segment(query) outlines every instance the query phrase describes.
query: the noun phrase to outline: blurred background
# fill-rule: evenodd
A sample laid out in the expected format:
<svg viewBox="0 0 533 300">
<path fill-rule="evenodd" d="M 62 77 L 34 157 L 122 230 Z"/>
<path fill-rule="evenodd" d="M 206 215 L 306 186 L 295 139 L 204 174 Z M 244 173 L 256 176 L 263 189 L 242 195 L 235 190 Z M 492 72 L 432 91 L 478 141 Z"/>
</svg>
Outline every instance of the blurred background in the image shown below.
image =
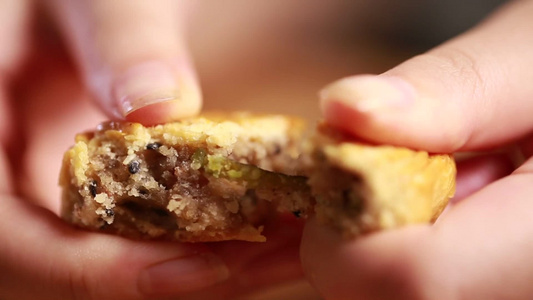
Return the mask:
<svg viewBox="0 0 533 300">
<path fill-rule="evenodd" d="M 328 83 L 345 76 L 363 73 L 380 73 L 410 57 L 421 53 L 466 30 L 481 20 L 503 1 L 491 0 L 436 0 L 368 1 L 271 0 L 267 1 L 223 0 L 216 1 L 196 0 L 189 16 L 188 38 L 204 93 L 205 109 L 244 110 L 292 114 L 304 117 L 312 123 L 319 117 L 317 91 Z M 57 211 L 60 197 L 57 181 L 62 154 L 72 144 L 75 133 L 93 128 L 105 118 L 92 103 L 71 61 L 64 59 L 65 53 L 60 35 L 45 19 L 36 23 L 36 31 L 42 43 L 35 46 L 29 63 L 15 86 L 16 111 L 23 112 L 16 121 L 26 138 L 18 145 L 19 155 L 23 156 L 23 165 L 17 167 L 25 185 L 21 190 L 36 203 Z M 289 283 L 245 298 L 251 300 L 292 299 L 321 299 L 304 281 Z M 49 132 L 56 132 L 51 138 Z"/>
<path fill-rule="evenodd" d="M 238 108 L 280 112 L 306 116 L 310 119 L 318 118 L 317 91 L 326 84 L 341 77 L 361 73 L 380 73 L 410 57 L 419 54 L 464 31 L 478 22 L 503 1 L 499 0 L 440 1 L 436 0 L 368 1 L 357 1 L 281 0 L 254 2 L 239 0 L 231 1 L 204 2 L 200 1 L 190 27 L 190 40 L 203 88 L 207 109 L 222 108 Z"/>
</svg>

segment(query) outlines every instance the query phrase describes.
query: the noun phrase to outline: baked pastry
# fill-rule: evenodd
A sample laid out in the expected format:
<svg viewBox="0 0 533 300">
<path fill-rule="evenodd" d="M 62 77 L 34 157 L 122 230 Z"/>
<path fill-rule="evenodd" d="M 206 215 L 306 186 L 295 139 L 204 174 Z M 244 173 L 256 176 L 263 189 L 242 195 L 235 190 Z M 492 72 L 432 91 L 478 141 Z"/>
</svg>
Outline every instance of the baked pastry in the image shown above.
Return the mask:
<svg viewBox="0 0 533 300">
<path fill-rule="evenodd" d="M 264 241 L 265 237 L 261 233 L 263 224 L 279 211 L 291 212 L 298 217 L 304 217 L 309 213 L 315 211 L 319 220 L 344 232 L 347 237 L 379 230 L 393 228 L 413 223 L 431 222 L 438 216 L 454 192 L 455 182 L 455 165 L 451 155 L 435 154 L 398 147 L 373 145 L 353 139 L 323 124 L 318 127 L 312 139 L 303 141 L 304 123 L 298 119 L 277 115 L 253 115 L 244 113 L 209 115 L 146 128 L 140 124 L 112 122 L 100 125 L 96 131 L 78 135 L 74 146 L 65 153 L 60 181 L 63 191 L 62 217 L 67 221 L 83 228 L 115 233 L 134 238 L 153 238 L 192 242 L 233 240 Z"/>
<path fill-rule="evenodd" d="M 71 223 L 89 229 L 116 233 L 135 238 L 155 238 L 193 242 L 229 240 L 264 241 L 265 237 L 261 233 L 263 222 L 273 213 L 273 207 L 304 215 L 310 207 L 310 193 L 304 177 L 296 176 L 295 162 L 299 154 L 298 146 L 303 124 L 300 120 L 281 116 L 254 116 L 244 113 L 237 113 L 230 115 L 192 118 L 173 123 L 146 128 L 140 124 L 111 122 L 99 126 L 96 131 L 78 135 L 74 146 L 65 153 L 60 183 L 63 188 L 62 217 Z M 266 205 L 269 201 L 276 205 Z"/>
<path fill-rule="evenodd" d="M 456 170 L 453 156 L 448 154 L 430 154 L 424 151 L 417 151 L 401 147 L 382 145 L 372 145 L 352 138 L 323 124 L 318 127 L 311 149 L 313 168 L 308 182 L 312 190 L 312 196 L 316 199 L 315 212 L 320 221 L 341 230 L 348 237 L 379 230 L 394 228 L 409 224 L 433 222 L 440 214 L 455 191 L 455 180 Z"/>
</svg>

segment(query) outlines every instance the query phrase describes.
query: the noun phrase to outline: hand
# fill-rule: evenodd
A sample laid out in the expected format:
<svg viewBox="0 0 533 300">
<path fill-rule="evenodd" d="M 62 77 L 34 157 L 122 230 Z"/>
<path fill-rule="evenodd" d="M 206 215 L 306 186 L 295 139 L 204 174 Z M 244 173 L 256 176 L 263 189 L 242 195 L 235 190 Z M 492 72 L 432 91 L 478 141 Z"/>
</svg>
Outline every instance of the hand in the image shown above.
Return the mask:
<svg viewBox="0 0 533 300">
<path fill-rule="evenodd" d="M 58 211 L 57 179 L 61 154 L 71 145 L 75 131 L 92 127 L 107 117 L 122 118 L 150 123 L 196 113 L 200 104 L 200 94 L 176 28 L 179 18 L 171 13 L 179 10 L 175 1 L 163 1 L 159 7 L 144 1 L 55 1 L 52 9 L 62 21 L 61 26 L 69 35 L 68 43 L 82 72 L 82 81 L 56 36 L 47 29 L 47 23 L 31 13 L 33 1 L 0 1 L 0 69 L 3 76 L 0 85 L 0 199 L 0 299 L 162 299 L 180 296 L 184 299 L 227 299 L 271 285 L 302 276 L 298 255 L 300 227 L 281 222 L 278 227 L 269 225 L 269 242 L 262 244 L 231 242 L 208 245 L 134 241 L 115 236 L 82 231 L 65 224 L 53 213 Z M 106 115 L 90 106 L 87 85 Z M 37 20 L 37 33 L 30 27 L 29 22 Z M 156 24 L 149 22 L 154 14 L 160 16 Z M 165 93 L 177 90 L 179 95 L 173 98 Z M 124 109 L 124 101 L 129 102 L 132 110 Z M 153 104 L 158 99 L 164 103 Z"/>
<path fill-rule="evenodd" d="M 186 18 L 193 2 L 164 0 L 155 4 L 138 0 L 130 1 L 123 0 L 110 2 L 105 0 L 89 1 L 76 1 L 54 0 L 49 2 L 52 12 L 57 18 L 82 72 L 86 84 L 95 96 L 102 109 L 110 116 L 141 122 L 145 124 L 159 123 L 198 113 L 201 105 L 201 94 L 185 42 L 185 31 Z"/>
<path fill-rule="evenodd" d="M 513 166 L 501 155 L 486 155 L 459 164 L 457 201 L 433 226 L 419 225 L 374 234 L 351 241 L 343 240 L 333 231 L 317 226 L 314 220 L 306 226 L 301 253 L 305 273 L 325 299 L 529 299 L 533 293 L 533 260 L 531 256 L 533 249 L 533 203 L 531 199 L 533 192 L 533 141 L 527 137 L 533 130 L 533 87 L 530 74 L 533 67 L 532 1 L 517 1 L 507 5 L 476 28 L 422 55 L 413 58 L 379 76 L 364 75 L 346 78 L 330 85 L 322 92 L 322 109 L 327 122 L 354 134 L 381 143 L 394 144 L 437 152 L 476 151 L 516 145 L 529 160 L 509 175 Z"/>
</svg>

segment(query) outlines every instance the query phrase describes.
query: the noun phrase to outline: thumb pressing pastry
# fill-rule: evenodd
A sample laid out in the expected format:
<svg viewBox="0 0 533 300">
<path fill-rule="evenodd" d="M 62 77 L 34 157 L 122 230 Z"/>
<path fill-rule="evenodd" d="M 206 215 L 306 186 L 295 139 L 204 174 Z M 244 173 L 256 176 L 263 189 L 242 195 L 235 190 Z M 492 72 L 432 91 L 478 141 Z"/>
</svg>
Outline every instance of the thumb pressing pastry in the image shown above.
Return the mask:
<svg viewBox="0 0 533 300">
<path fill-rule="evenodd" d="M 261 233 L 263 226 L 277 211 L 288 212 L 304 217 L 315 210 L 320 220 L 351 236 L 412 223 L 429 222 L 436 218 L 453 194 L 455 179 L 455 165 L 450 155 L 431 155 L 425 152 L 387 146 L 373 146 L 352 141 L 321 124 L 312 140 L 303 142 L 304 123 L 298 119 L 279 115 L 254 115 L 243 113 L 235 114 L 203 116 L 146 128 L 140 124 L 112 122 L 100 125 L 95 131 L 78 135 L 74 146 L 65 153 L 60 179 L 63 190 L 62 217 L 69 222 L 87 229 L 114 233 L 134 238 L 153 238 L 192 242 L 220 241 L 227 240 L 266 241 Z"/>
<path fill-rule="evenodd" d="M 313 170 L 308 181 L 311 188 L 313 197 L 316 201 L 315 208 L 318 219 L 339 229 L 348 237 L 377 230 L 393 228 L 409 224 L 429 222 L 435 221 L 455 192 L 455 178 L 456 172 L 455 163 L 451 155 L 441 154 L 429 154 L 424 151 L 416 151 L 405 148 L 382 145 L 374 145 L 358 142 L 322 124 L 318 126 L 311 151 Z"/>
</svg>

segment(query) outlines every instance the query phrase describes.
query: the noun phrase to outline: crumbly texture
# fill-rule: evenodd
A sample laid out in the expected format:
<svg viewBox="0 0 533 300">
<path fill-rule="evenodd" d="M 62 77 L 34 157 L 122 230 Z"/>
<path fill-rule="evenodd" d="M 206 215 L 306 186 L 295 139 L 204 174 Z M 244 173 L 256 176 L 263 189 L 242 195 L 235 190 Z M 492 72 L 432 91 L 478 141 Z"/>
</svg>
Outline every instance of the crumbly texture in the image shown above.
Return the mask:
<svg viewBox="0 0 533 300">
<path fill-rule="evenodd" d="M 355 141 L 325 126 L 320 126 L 314 141 L 311 152 L 313 163 L 313 169 L 310 173 L 309 184 L 316 202 L 315 210 L 319 220 L 342 231 L 347 236 L 355 236 L 374 231 L 395 228 L 410 224 L 432 222 L 438 217 L 454 193 L 456 169 L 453 156 L 445 154 L 429 154 L 424 151 L 417 151 L 400 147 L 372 145 Z"/>
<path fill-rule="evenodd" d="M 197 242 L 229 240 L 264 241 L 265 237 L 261 233 L 263 224 L 274 214 L 276 209 L 295 212 L 304 216 L 310 208 L 312 200 L 305 177 L 295 176 L 299 171 L 295 167 L 300 152 L 297 147 L 303 126 L 302 121 L 278 115 L 252 116 L 243 112 L 230 115 L 217 115 L 188 119 L 179 122 L 149 127 L 134 123 L 105 123 L 93 132 L 78 135 L 74 146 L 65 153 L 60 181 L 63 191 L 62 217 L 73 224 L 87 229 L 111 232 L 134 238 L 154 238 L 180 241 Z"/>
<path fill-rule="evenodd" d="M 297 119 L 276 115 L 235 114 L 210 115 L 147 128 L 135 123 L 105 123 L 93 132 L 78 135 L 74 146 L 65 153 L 60 181 L 63 191 L 62 218 L 82 228 L 119 234 L 133 238 L 151 238 L 191 242 L 221 241 L 226 240 L 265 241 L 261 227 L 279 211 L 288 211 L 301 218 L 314 211 L 320 221 L 341 231 L 348 237 L 415 223 L 426 223 L 434 221 L 442 211 L 455 190 L 455 164 L 451 155 L 435 154 L 398 147 L 373 145 L 356 140 L 322 124 L 318 126 L 314 138 L 302 141 L 303 123 Z"/>
</svg>

